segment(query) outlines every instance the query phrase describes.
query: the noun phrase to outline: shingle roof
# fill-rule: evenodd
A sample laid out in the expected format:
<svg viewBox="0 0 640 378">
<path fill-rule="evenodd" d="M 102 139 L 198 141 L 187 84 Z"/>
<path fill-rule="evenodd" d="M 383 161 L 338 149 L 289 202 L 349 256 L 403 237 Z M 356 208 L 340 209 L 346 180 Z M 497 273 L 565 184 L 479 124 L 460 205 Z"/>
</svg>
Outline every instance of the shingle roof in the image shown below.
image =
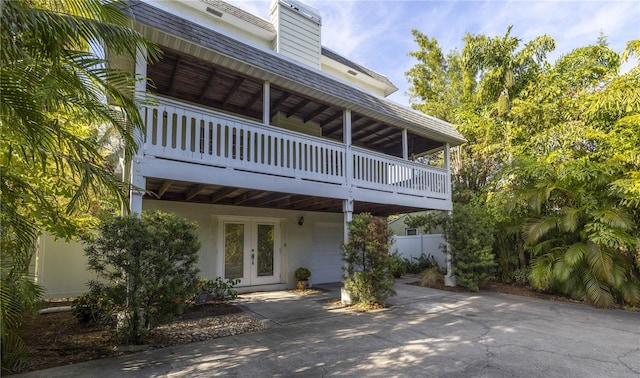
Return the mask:
<svg viewBox="0 0 640 378">
<path fill-rule="evenodd" d="M 346 103 L 352 110 L 399 127 L 406 127 L 427 135 L 435 140 L 456 145 L 466 141 L 462 135 L 449 123 L 368 93 L 314 70 L 273 53 L 245 44 L 227 36 L 149 5 L 138 0 L 129 0 L 133 18 L 138 22 L 216 52 L 234 60 L 238 65 L 245 64 L 269 73 L 272 78 L 284 79 L 283 83 L 290 81 L 303 85 L 308 93 L 315 93 L 325 101 L 341 107 Z"/>
</svg>

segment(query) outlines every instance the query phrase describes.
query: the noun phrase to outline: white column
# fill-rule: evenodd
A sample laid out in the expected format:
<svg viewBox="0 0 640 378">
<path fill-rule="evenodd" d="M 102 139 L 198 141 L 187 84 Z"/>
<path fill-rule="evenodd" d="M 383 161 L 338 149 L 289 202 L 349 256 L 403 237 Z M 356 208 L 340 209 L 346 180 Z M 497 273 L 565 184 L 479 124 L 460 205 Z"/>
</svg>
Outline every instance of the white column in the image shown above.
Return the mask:
<svg viewBox="0 0 640 378">
<path fill-rule="evenodd" d="M 403 158 L 404 160 L 408 160 L 409 159 L 408 150 L 408 133 L 407 129 L 403 129 L 402 132 L 402 142 L 403 154 Z"/>
<path fill-rule="evenodd" d="M 348 188 L 351 188 L 353 180 L 353 165 L 352 142 L 352 138 L 351 109 L 344 109 L 343 114 L 343 142 L 345 146 L 345 179 L 346 177 L 345 184 Z"/>
<path fill-rule="evenodd" d="M 350 194 L 348 199 L 343 201 L 343 209 L 344 219 L 343 223 L 344 227 L 344 234 L 343 239 L 346 244 L 349 240 L 349 222 L 351 222 L 353 218 L 353 200 Z M 345 305 L 352 305 L 352 300 L 351 293 L 343 287 L 341 289 L 341 302 Z M 346 269 L 346 262 L 345 267 Z"/>
<path fill-rule="evenodd" d="M 270 116 L 271 112 L 270 107 L 270 82 L 266 81 L 265 81 L 263 85 L 263 124 L 265 125 L 269 125 L 270 123 Z"/>
<path fill-rule="evenodd" d="M 130 184 L 129 197 L 129 210 L 131 214 L 136 214 L 140 215 L 142 212 L 142 199 L 146 185 L 145 179 L 138 168 L 140 161 L 144 155 L 144 139 L 143 130 L 138 128 L 132 131 L 136 146 L 135 156 L 125 157 L 125 164 L 124 175 L 129 176 L 124 178 L 126 183 Z M 134 98 L 139 107 L 145 99 L 146 93 L 147 61 L 147 53 L 146 49 L 138 49 L 136 54 L 135 69 L 136 81 L 134 89 Z M 140 107 L 141 116 L 144 123 L 144 110 Z"/>
<path fill-rule="evenodd" d="M 451 166 L 450 161 L 451 157 L 450 150 L 450 145 L 449 143 L 445 143 L 444 148 L 444 167 L 446 174 L 446 184 L 450 194 L 450 196 L 452 192 L 451 183 L 451 175 L 450 168 Z"/>
</svg>

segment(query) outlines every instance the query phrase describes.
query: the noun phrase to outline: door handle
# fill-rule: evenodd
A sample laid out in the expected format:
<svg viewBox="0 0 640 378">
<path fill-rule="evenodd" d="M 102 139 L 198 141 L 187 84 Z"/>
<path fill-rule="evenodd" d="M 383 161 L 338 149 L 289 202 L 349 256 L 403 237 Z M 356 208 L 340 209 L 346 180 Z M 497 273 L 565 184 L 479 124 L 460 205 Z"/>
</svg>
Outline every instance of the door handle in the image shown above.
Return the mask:
<svg viewBox="0 0 640 378">
<path fill-rule="evenodd" d="M 254 249 L 252 249 L 251 258 L 251 264 L 254 265 L 255 256 L 254 251 Z"/>
</svg>

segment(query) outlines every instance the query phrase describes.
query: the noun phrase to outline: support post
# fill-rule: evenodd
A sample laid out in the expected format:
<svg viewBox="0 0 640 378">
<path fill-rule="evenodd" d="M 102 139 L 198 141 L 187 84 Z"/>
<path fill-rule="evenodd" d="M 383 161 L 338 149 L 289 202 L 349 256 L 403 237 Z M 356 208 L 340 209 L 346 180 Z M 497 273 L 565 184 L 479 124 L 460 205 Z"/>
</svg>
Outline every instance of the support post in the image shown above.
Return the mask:
<svg viewBox="0 0 640 378">
<path fill-rule="evenodd" d="M 263 124 L 267 126 L 270 124 L 270 116 L 271 112 L 270 105 L 270 83 L 269 81 L 265 81 L 263 85 Z"/>
<path fill-rule="evenodd" d="M 454 274 L 452 267 L 452 256 L 449 243 L 448 244 L 448 240 L 445 244 L 446 250 L 446 262 L 447 272 L 444 278 L 445 282 L 445 286 L 453 287 L 457 285 L 457 278 Z M 448 216 L 451 217 L 452 212 L 448 210 Z"/>
<path fill-rule="evenodd" d="M 344 109 L 343 114 L 343 142 L 345 146 L 345 184 L 350 190 L 353 182 L 354 173 L 353 170 L 354 169 L 352 147 L 352 126 L 351 122 L 352 118 L 350 109 Z"/>
<path fill-rule="evenodd" d="M 134 156 L 125 156 L 123 175 L 123 181 L 129 184 L 129 212 L 140 216 L 142 212 L 142 199 L 146 185 L 145 177 L 141 176 L 138 168 L 136 168 L 144 154 L 144 135 L 142 129 L 138 128 L 133 130 L 133 138 L 136 144 Z M 145 111 L 142 105 L 145 99 L 146 95 L 147 59 L 147 50 L 143 48 L 139 48 L 136 53 L 135 62 L 135 74 L 136 80 L 134 88 L 134 99 L 139 108 L 140 114 L 144 124 L 145 121 Z"/>
<path fill-rule="evenodd" d="M 406 129 L 402 129 L 402 140 L 403 158 L 404 160 L 408 160 L 409 159 L 408 148 L 408 130 Z"/>
<path fill-rule="evenodd" d="M 346 244 L 349 240 L 349 222 L 351 222 L 353 218 L 353 200 L 350 194 L 350 198 L 343 200 L 343 206 L 344 222 L 343 220 L 344 232 L 343 240 Z M 353 301 L 352 300 L 351 292 L 342 287 L 341 290 L 341 302 L 345 305 L 351 305 Z M 346 261 L 345 263 L 345 269 L 346 267 Z M 346 276 L 346 270 L 345 272 L 345 278 Z"/>
</svg>

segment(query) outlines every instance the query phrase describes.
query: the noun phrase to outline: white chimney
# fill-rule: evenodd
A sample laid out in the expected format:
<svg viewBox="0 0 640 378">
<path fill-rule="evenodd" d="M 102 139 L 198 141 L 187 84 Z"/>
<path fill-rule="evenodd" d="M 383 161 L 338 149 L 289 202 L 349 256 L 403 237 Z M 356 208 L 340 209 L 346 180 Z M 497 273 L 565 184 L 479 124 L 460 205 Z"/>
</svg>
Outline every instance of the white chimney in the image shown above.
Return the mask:
<svg viewBox="0 0 640 378">
<path fill-rule="evenodd" d="M 321 46 L 321 17 L 316 9 L 297 0 L 274 0 L 271 5 L 271 21 L 277 32 L 274 49 L 277 52 L 320 70 Z"/>
</svg>

